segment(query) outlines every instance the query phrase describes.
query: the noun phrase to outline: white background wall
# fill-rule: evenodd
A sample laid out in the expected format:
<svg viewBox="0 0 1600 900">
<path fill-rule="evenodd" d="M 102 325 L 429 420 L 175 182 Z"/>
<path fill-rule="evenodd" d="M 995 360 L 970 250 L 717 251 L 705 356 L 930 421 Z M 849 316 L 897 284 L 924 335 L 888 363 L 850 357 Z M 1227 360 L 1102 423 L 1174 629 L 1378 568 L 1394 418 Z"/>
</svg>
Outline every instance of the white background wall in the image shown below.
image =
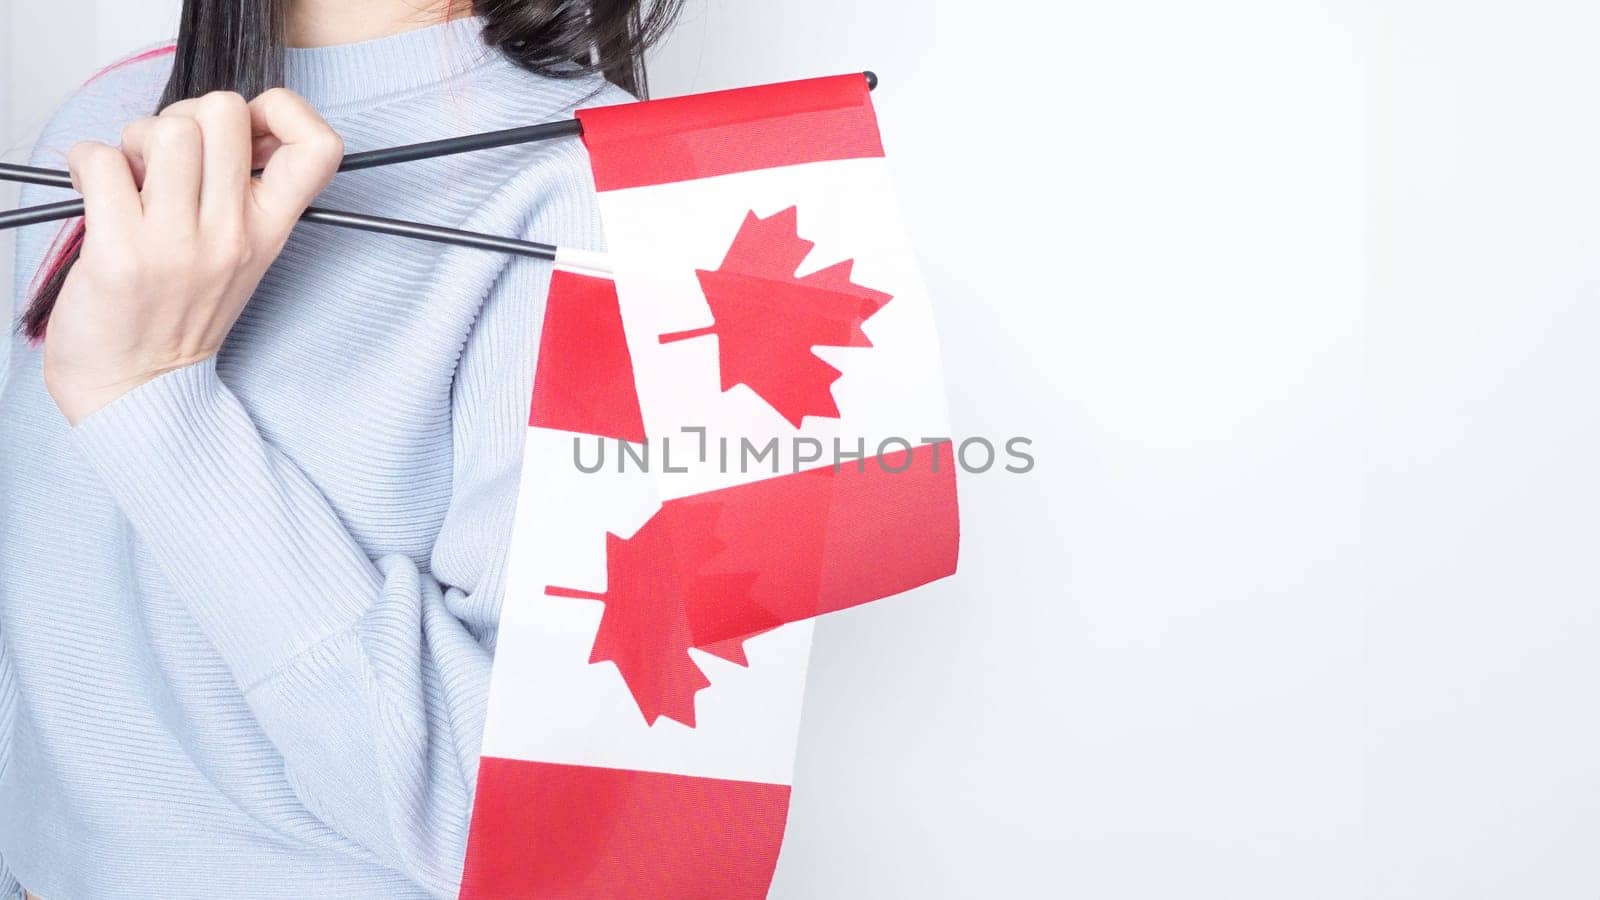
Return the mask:
<svg viewBox="0 0 1600 900">
<path fill-rule="evenodd" d="M 1600 6 L 1575 0 L 1483 4 L 1412 0 L 1374 8 L 1368 81 L 1369 147 L 1368 418 L 1372 455 L 1367 526 L 1372 587 L 1367 645 L 1369 885 L 1373 898 L 1594 898 L 1600 895 L 1600 580 L 1600 404 L 1600 119 L 1595 113 L 1600 85 Z"/>
<path fill-rule="evenodd" d="M 820 625 L 790 834 L 774 896 L 789 898 L 1341 898 L 1357 893 L 1361 803 L 1361 609 L 1359 572 L 1362 156 L 1361 73 L 1349 15 L 1337 4 L 1295 0 L 989 4 L 835 0 L 701 0 L 654 67 L 661 95 L 871 67 L 884 78 L 875 100 L 941 321 L 958 434 L 1034 436 L 1041 465 L 1032 475 L 972 477 L 964 485 L 965 553 L 960 577 L 918 595 L 839 616 Z"/>
<path fill-rule="evenodd" d="M 1040 467 L 1028 476 L 978 476 L 965 481 L 963 571 L 938 587 L 834 617 L 820 627 L 790 832 L 773 896 L 788 898 L 1461 898 L 1593 898 L 1600 893 L 1600 724 L 1597 720 L 1596 444 L 1594 335 L 1600 322 L 1600 120 L 1593 117 L 1600 11 L 1578 0 L 1463 4 L 1429 0 L 1221 0 L 976 4 L 963 0 L 691 0 L 690 14 L 655 66 L 658 95 L 872 67 L 884 77 L 877 101 L 910 224 L 939 305 L 957 434 L 1033 437 Z M 0 148 L 20 149 L 49 107 L 101 62 L 171 32 L 173 0 L 101 0 L 74 5 L 73 20 L 97 22 L 89 44 L 43 0 L 0 0 Z"/>
</svg>

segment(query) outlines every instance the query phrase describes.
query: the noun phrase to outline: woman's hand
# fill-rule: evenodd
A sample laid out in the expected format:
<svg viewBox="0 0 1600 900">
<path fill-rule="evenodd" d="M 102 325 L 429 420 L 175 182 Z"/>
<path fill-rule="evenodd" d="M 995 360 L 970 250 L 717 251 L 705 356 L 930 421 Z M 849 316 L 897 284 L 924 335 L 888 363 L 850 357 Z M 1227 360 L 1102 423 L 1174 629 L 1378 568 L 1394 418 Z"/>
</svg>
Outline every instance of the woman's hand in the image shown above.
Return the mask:
<svg viewBox="0 0 1600 900">
<path fill-rule="evenodd" d="M 281 250 L 299 216 L 333 176 L 343 154 L 342 141 L 308 103 L 288 90 L 274 89 L 247 103 L 237 94 L 219 92 L 172 105 L 156 117 L 133 121 L 123 132 L 121 150 L 95 142 L 79 143 L 68 154 L 74 184 L 84 197 L 86 233 L 81 254 L 64 285 L 46 331 L 43 355 L 45 385 L 61 410 L 74 425 L 123 394 L 168 371 L 201 361 L 217 352 L 264 273 Z M 260 178 L 251 178 L 252 167 L 265 167 Z"/>
</svg>

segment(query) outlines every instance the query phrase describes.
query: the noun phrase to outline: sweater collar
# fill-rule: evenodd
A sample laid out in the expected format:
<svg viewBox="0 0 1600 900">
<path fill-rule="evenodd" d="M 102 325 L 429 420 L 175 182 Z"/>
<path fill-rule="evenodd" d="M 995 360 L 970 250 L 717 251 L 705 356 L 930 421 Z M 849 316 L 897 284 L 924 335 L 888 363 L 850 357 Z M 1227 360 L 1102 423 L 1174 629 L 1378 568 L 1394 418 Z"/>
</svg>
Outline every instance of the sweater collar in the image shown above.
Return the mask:
<svg viewBox="0 0 1600 900">
<path fill-rule="evenodd" d="M 484 43 L 481 34 L 485 22 L 479 17 L 468 17 L 368 41 L 317 48 L 288 48 L 285 53 L 285 85 L 311 102 L 326 116 L 335 111 L 440 84 L 494 60 L 499 54 Z"/>
</svg>

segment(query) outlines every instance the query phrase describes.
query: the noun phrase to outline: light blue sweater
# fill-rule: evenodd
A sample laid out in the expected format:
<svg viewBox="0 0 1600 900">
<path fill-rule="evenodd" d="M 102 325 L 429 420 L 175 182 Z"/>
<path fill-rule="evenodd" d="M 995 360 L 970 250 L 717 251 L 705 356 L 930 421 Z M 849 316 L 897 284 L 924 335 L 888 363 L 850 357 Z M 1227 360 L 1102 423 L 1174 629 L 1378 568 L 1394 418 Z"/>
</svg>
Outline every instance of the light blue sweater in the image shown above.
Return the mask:
<svg viewBox="0 0 1600 900">
<path fill-rule="evenodd" d="M 70 429 L 42 387 L 40 353 L 14 336 L 0 369 L 0 884 L 16 889 L 12 876 L 48 900 L 119 898 L 413 897 L 454 896 L 461 873 L 548 265 L 501 255 L 315 226 L 301 226 L 243 314 L 219 358 L 157 378 Z M 352 151 L 565 118 L 576 106 L 623 102 L 627 95 L 594 79 L 565 81 L 532 76 L 482 44 L 476 19 L 355 45 L 289 52 L 286 81 L 325 114 Z M 585 151 L 572 139 L 340 175 L 319 204 L 597 250 L 602 238 Z M 171 62 L 158 57 L 113 70 L 73 97 L 48 127 L 33 163 L 61 167 L 66 148 L 83 137 L 114 142 L 124 121 L 151 112 Z M 19 307 L 57 229 L 46 225 L 20 234 L 16 294 Z M 69 198 L 67 191 L 28 190 L 27 204 Z"/>
</svg>

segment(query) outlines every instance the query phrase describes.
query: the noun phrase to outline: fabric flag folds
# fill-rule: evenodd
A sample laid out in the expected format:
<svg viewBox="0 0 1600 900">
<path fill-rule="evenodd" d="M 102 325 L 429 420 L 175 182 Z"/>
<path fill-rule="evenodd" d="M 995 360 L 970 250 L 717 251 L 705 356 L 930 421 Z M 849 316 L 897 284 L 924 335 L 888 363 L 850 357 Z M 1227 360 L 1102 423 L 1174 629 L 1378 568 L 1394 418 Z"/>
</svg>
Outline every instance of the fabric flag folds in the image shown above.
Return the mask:
<svg viewBox="0 0 1600 900">
<path fill-rule="evenodd" d="M 887 597 L 954 573 L 959 532 L 953 456 L 934 318 L 899 215 L 865 79 L 852 75 L 581 111 L 609 247 L 608 255 L 565 253 L 556 262 L 544 322 L 462 896 L 469 898 L 752 898 L 765 896 L 782 846 L 814 617 Z"/>
</svg>

